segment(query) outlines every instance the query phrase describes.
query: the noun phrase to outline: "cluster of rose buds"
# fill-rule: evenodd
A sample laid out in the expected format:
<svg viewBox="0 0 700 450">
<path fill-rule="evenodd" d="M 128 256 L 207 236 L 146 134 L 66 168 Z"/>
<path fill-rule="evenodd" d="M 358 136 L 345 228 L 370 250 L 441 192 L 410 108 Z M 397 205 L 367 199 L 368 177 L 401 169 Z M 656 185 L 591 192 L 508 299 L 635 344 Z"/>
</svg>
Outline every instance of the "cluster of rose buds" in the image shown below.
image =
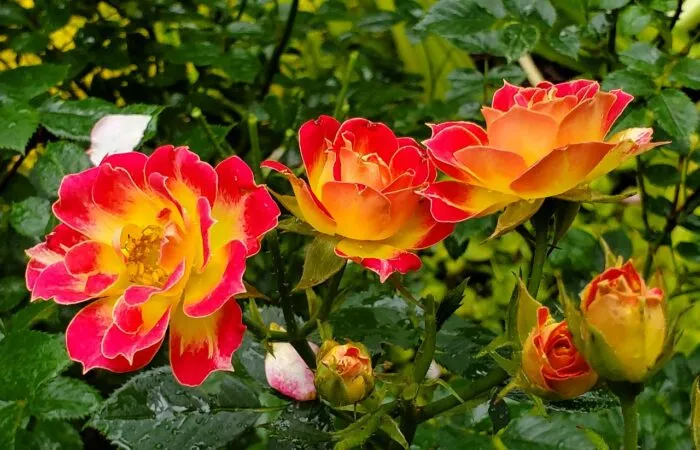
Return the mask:
<svg viewBox="0 0 700 450">
<path fill-rule="evenodd" d="M 41 243 L 28 250 L 26 281 L 33 300 L 50 299 L 62 305 L 89 302 L 74 318 L 65 332 L 69 356 L 88 370 L 98 367 L 121 373 L 142 368 L 154 358 L 169 331 L 169 356 L 174 375 L 182 385 L 198 386 L 215 370 L 233 370 L 231 359 L 245 335 L 241 310 L 234 297 L 247 291 L 243 282 L 246 260 L 259 252 L 264 235 L 276 227 L 280 211 L 265 185 L 256 184 L 251 170 L 238 156 L 229 157 L 214 168 L 185 147 L 164 146 L 149 156 L 104 145 L 104 139 L 96 139 L 91 150 L 95 160 L 110 152 L 96 167 L 63 178 L 53 210 L 60 223 Z M 306 181 L 276 160 L 261 164 L 288 178 L 295 196 L 285 197 L 284 208 L 335 244 L 334 253 L 375 272 L 383 283 L 392 273 L 406 273 L 422 267 L 416 251 L 437 244 L 453 232 L 455 223 L 513 207 L 520 211 L 512 227 L 532 216 L 549 196 L 576 201 L 583 186 L 654 146 L 651 129 L 632 128 L 606 136 L 633 97 L 621 91 L 603 92 L 594 81 L 579 80 L 555 85 L 546 82 L 529 89 L 506 84 L 494 94 L 492 106 L 482 108 L 487 128 L 466 121 L 431 124 L 432 135 L 423 146 L 410 137 L 397 137 L 388 126 L 357 117 L 340 123 L 327 115 L 307 122 L 299 129 L 299 145 Z M 610 379 L 642 380 L 652 369 L 663 345 L 666 328 L 661 291 L 647 288 L 630 264 L 602 274 L 586 289 L 579 316 L 557 325 L 543 310 L 525 346 L 523 373 L 538 390 L 569 397 L 589 389 L 598 375 Z M 316 374 L 305 368 L 287 378 L 284 365 L 300 362 L 289 344 L 273 344 L 267 372 L 269 383 L 286 395 L 301 401 L 319 396 L 336 405 L 355 403 L 369 394 L 373 385 L 371 356 L 361 344 L 328 342 L 319 350 Z M 453 179 L 438 181 L 438 169 Z M 307 386 L 313 374 L 315 390 Z"/>
</svg>

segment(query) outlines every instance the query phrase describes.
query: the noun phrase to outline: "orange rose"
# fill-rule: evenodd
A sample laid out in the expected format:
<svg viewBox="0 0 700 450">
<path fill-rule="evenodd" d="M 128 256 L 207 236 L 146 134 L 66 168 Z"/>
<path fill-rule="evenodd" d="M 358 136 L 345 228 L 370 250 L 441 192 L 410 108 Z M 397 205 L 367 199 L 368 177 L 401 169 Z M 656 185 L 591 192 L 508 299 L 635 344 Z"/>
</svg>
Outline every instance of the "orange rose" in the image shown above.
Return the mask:
<svg viewBox="0 0 700 450">
<path fill-rule="evenodd" d="M 523 344 L 522 361 L 522 369 L 533 391 L 539 395 L 561 399 L 568 399 L 576 397 L 590 390 L 596 382 L 598 377 L 575 346 L 566 321 L 556 322 L 550 317 L 548 308 L 540 307 L 537 311 L 537 325 L 530 333 Z"/>
<path fill-rule="evenodd" d="M 306 222 L 318 232 L 333 237 L 337 242 L 335 251 L 338 256 L 350 259 L 379 274 L 382 283 L 393 272 L 405 273 L 421 267 L 420 259 L 411 251 L 429 247 L 447 237 L 453 230 L 453 224 L 439 223 L 430 215 L 430 203 L 417 192 L 435 181 L 437 171 L 424 151 L 413 139 L 396 137 L 386 125 L 361 118 L 349 119 L 341 124 L 332 117 L 322 116 L 304 124 L 299 131 L 299 144 L 308 182 L 296 177 L 289 168 L 275 161 L 265 161 L 263 166 L 284 174 L 291 182 L 295 196 L 295 204 L 285 204 L 298 218 Z"/>
<path fill-rule="evenodd" d="M 649 289 L 631 263 L 627 262 L 620 267 L 610 268 L 591 281 L 581 294 L 582 328 L 581 332 L 585 350 L 593 366 L 603 377 L 617 381 L 641 382 L 646 378 L 656 364 L 663 351 L 667 334 L 667 326 L 663 292 L 657 288 Z"/>
<path fill-rule="evenodd" d="M 320 396 L 334 406 L 342 406 L 359 402 L 370 394 L 374 386 L 374 377 L 371 358 L 367 349 L 362 344 L 350 342 L 340 345 L 333 341 L 326 341 L 319 352 L 318 357 L 317 369 L 314 382 Z"/>
<path fill-rule="evenodd" d="M 561 196 L 572 200 L 572 190 L 609 172 L 625 161 L 660 144 L 650 143 L 652 130 L 648 128 L 633 128 L 622 131 L 606 139 L 609 130 L 634 97 L 620 90 L 601 92 L 596 81 L 578 80 L 555 85 L 545 81 L 534 88 L 520 88 L 507 83 L 495 93 L 491 107 L 483 107 L 482 112 L 486 122 L 486 130 L 470 122 L 450 122 L 432 125 L 432 137 L 425 142 L 437 167 L 455 179 L 434 184 L 425 189 L 424 195 L 431 199 L 431 210 L 437 221 L 454 222 L 492 213 L 514 202 L 527 201 L 533 214 L 544 198 Z"/>
</svg>

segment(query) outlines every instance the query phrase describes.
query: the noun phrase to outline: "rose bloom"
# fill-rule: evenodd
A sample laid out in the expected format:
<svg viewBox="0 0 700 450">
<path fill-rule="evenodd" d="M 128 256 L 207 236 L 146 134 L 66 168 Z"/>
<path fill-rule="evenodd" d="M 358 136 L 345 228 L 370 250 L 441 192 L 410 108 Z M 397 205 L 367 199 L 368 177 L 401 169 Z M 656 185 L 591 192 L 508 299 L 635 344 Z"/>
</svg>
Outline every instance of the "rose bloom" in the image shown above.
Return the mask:
<svg viewBox="0 0 700 450">
<path fill-rule="evenodd" d="M 566 321 L 556 322 L 550 317 L 548 308 L 540 307 L 537 311 L 537 325 L 529 334 L 523 345 L 522 358 L 522 369 L 530 384 L 533 391 L 539 395 L 556 399 L 570 399 L 578 396 L 590 390 L 596 382 L 598 377 L 575 346 Z"/>
<path fill-rule="evenodd" d="M 272 342 L 271 347 L 272 351 L 265 354 L 264 366 L 267 382 L 276 391 L 297 401 L 307 401 L 316 399 L 316 390 L 314 384 L 314 374 L 291 344 L 286 342 Z M 286 330 L 274 323 L 269 327 L 273 330 L 284 331 Z M 314 353 L 318 353 L 318 346 L 309 341 L 310 346 Z"/>
<path fill-rule="evenodd" d="M 658 288 L 648 288 L 630 261 L 619 267 L 609 268 L 590 282 L 581 294 L 581 310 L 584 321 L 583 336 L 587 349 L 591 354 L 590 361 L 601 376 L 612 380 L 636 382 L 642 382 L 652 370 L 663 351 L 667 334 L 667 326 L 663 292 Z"/>
<path fill-rule="evenodd" d="M 534 212 L 540 205 L 535 200 L 562 195 L 613 170 L 626 160 L 642 153 L 660 144 L 650 143 L 652 132 L 651 128 L 633 128 L 622 131 L 606 139 L 608 131 L 634 97 L 620 90 L 601 92 L 597 81 L 577 80 L 555 85 L 545 81 L 534 88 L 520 88 L 507 83 L 495 93 L 491 107 L 483 107 L 482 112 L 486 122 L 486 130 L 470 122 L 447 122 L 431 126 L 433 135 L 425 143 L 437 167 L 454 179 L 432 184 L 423 193 L 432 200 L 432 214 L 440 221 L 455 222 L 492 213 L 509 204 L 522 200 L 529 202 Z"/>
<path fill-rule="evenodd" d="M 323 116 L 304 124 L 299 131 L 299 144 L 308 182 L 299 179 L 286 167 L 278 162 L 267 161 L 262 164 L 283 174 L 291 181 L 297 204 L 287 206 L 294 215 L 307 222 L 318 232 L 337 237 L 336 254 L 359 263 L 378 274 L 382 282 L 394 271 L 403 273 L 421 268 L 420 258 L 410 251 L 429 247 L 451 234 L 453 226 L 436 222 L 431 215 L 429 202 L 416 192 L 431 185 L 436 177 L 436 170 L 421 148 L 411 138 L 397 138 L 387 126 L 360 118 L 350 119 L 341 124 L 330 116 Z"/>
<path fill-rule="evenodd" d="M 174 375 L 182 385 L 197 386 L 214 370 L 232 370 L 231 357 L 240 344 L 245 330 L 240 309 L 233 296 L 245 292 L 242 278 L 247 258 L 259 252 L 262 235 L 276 226 L 279 210 L 265 188 L 255 184 L 250 168 L 238 157 L 229 157 L 214 169 L 185 147 L 166 146 L 158 149 L 149 157 L 137 152 L 107 156 L 100 166 L 63 178 L 53 210 L 60 223 L 40 244 L 26 251 L 30 258 L 26 272 L 26 282 L 33 299 L 53 299 L 57 304 L 68 305 L 94 300 L 74 316 L 65 333 L 69 358 L 82 363 L 85 372 L 96 367 L 122 373 L 148 365 L 160 347 L 170 326 L 170 360 Z"/>
</svg>

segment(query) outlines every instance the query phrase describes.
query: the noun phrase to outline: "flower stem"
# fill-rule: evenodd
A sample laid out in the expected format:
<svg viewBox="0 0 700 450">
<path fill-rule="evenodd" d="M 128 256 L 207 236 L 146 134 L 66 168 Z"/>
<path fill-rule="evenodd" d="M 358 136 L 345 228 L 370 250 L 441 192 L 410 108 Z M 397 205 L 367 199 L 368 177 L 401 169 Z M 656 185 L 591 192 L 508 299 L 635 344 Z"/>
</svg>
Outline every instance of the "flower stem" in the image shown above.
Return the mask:
<svg viewBox="0 0 700 450">
<path fill-rule="evenodd" d="M 278 234 L 277 228 L 268 234 L 268 242 L 273 258 L 273 262 L 276 271 L 278 284 L 278 289 L 286 327 L 290 343 L 302 358 L 309 368 L 315 369 L 316 365 L 316 360 L 315 355 L 304 336 L 300 336 L 293 309 L 292 299 L 289 294 L 288 284 L 286 283 L 283 263 L 280 250 Z"/>
<path fill-rule="evenodd" d="M 256 179 L 260 183 L 264 182 L 264 181 L 260 165 L 262 161 L 262 156 L 258 132 L 257 121 L 257 117 L 251 113 L 248 116 L 248 129 L 251 146 L 251 166 Z"/>
<path fill-rule="evenodd" d="M 358 51 L 354 51 L 350 54 L 342 82 L 341 89 L 336 100 L 336 103 L 333 116 L 340 121 L 343 109 L 349 86 L 350 77 L 352 73 L 353 69 L 358 57 Z"/>
<path fill-rule="evenodd" d="M 638 432 L 637 417 L 636 396 L 621 396 L 620 399 L 624 425 L 624 433 L 623 446 L 624 450 L 637 450 L 638 446 Z"/>
<path fill-rule="evenodd" d="M 295 21 L 299 7 L 299 0 L 292 0 L 282 37 L 275 49 L 267 65 L 261 89 L 258 96 L 259 99 L 264 99 L 268 92 L 272 83 L 274 76 L 279 70 L 279 63 L 281 58 L 292 35 Z"/>
<path fill-rule="evenodd" d="M 536 297 L 541 281 L 547 253 L 549 232 L 549 220 L 551 216 L 550 212 L 541 210 L 533 216 L 533 223 L 535 230 L 535 246 L 527 285 L 528 291 L 534 299 Z"/>
</svg>

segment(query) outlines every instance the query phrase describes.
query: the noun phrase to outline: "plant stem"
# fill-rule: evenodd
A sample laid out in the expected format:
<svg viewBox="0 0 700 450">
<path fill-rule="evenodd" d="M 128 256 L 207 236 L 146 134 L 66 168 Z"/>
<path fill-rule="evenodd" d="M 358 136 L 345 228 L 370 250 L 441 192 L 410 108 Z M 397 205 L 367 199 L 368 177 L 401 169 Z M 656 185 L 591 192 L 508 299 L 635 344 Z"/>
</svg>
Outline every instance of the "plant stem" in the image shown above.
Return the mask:
<svg viewBox="0 0 700 450">
<path fill-rule="evenodd" d="M 350 55 L 343 78 L 342 83 L 341 89 L 336 100 L 336 102 L 333 116 L 337 119 L 341 121 L 342 116 L 341 116 L 347 93 L 349 86 L 350 77 L 352 73 L 353 69 L 358 57 L 358 51 L 353 51 Z"/>
<path fill-rule="evenodd" d="M 534 299 L 537 295 L 541 281 L 547 253 L 549 230 L 549 219 L 551 214 L 541 209 L 533 218 L 533 223 L 535 230 L 535 246 L 529 274 L 529 277 L 527 285 L 528 291 Z"/>
<path fill-rule="evenodd" d="M 257 117 L 252 113 L 248 115 L 248 129 L 251 146 L 251 166 L 256 179 L 261 183 L 264 181 L 260 165 L 262 161 L 262 156 L 259 139 L 257 124 Z"/>
<path fill-rule="evenodd" d="M 530 54 L 525 54 L 518 59 L 519 64 L 527 76 L 529 82 L 533 87 L 540 83 L 540 82 L 544 81 L 544 77 L 534 62 Z"/>
<path fill-rule="evenodd" d="M 422 383 L 431 364 L 435 350 L 437 329 L 436 320 L 436 311 L 435 302 L 432 296 L 427 296 L 424 300 L 424 324 L 425 328 L 424 337 L 414 362 L 414 381 L 419 384 Z"/>
<path fill-rule="evenodd" d="M 258 98 L 263 99 L 268 93 L 274 77 L 278 70 L 280 59 L 291 37 L 299 5 L 299 0 L 292 0 L 288 17 L 285 26 L 282 38 L 275 49 L 267 66 L 261 89 Z"/>
<path fill-rule="evenodd" d="M 302 358 L 309 368 L 315 369 L 316 365 L 316 360 L 315 355 L 304 336 L 299 335 L 293 308 L 292 300 L 289 294 L 288 286 L 285 279 L 284 268 L 279 245 L 278 231 L 275 229 L 268 234 L 268 242 L 273 258 L 273 262 L 277 275 L 278 289 L 286 327 L 290 342 L 297 352 Z"/>
<path fill-rule="evenodd" d="M 623 446 L 624 450 L 637 450 L 638 446 L 638 432 L 637 417 L 636 396 L 621 396 L 620 399 L 624 425 L 624 433 Z"/>
<path fill-rule="evenodd" d="M 299 336 L 307 336 L 313 332 L 316 329 L 318 321 L 326 321 L 331 311 L 335 299 L 336 299 L 340 283 L 343 277 L 347 264 L 344 264 L 341 268 L 330 280 L 325 298 L 317 312 L 303 325 L 299 331 Z"/>
<path fill-rule="evenodd" d="M 502 383 L 508 378 L 508 374 L 501 368 L 496 368 L 484 376 L 465 386 L 454 391 L 461 398 L 459 399 L 453 395 L 440 399 L 421 408 L 419 407 L 417 421 L 420 423 L 447 411 L 462 404 L 462 401 L 467 401 L 485 393 Z"/>
</svg>

